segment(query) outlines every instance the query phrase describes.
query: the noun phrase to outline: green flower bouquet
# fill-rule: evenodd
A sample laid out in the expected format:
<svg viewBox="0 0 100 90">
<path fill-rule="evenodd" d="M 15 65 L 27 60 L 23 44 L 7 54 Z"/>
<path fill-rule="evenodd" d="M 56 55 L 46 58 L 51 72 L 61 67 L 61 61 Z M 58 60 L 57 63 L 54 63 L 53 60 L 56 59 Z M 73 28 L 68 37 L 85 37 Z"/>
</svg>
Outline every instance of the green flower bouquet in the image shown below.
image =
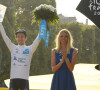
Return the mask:
<svg viewBox="0 0 100 90">
<path fill-rule="evenodd" d="M 33 15 L 33 22 L 38 21 L 40 22 L 41 20 L 45 19 L 47 23 L 53 24 L 59 20 L 59 18 L 56 11 L 56 7 L 55 9 L 52 5 L 42 4 L 41 5 L 35 8 L 32 13 Z"/>
</svg>

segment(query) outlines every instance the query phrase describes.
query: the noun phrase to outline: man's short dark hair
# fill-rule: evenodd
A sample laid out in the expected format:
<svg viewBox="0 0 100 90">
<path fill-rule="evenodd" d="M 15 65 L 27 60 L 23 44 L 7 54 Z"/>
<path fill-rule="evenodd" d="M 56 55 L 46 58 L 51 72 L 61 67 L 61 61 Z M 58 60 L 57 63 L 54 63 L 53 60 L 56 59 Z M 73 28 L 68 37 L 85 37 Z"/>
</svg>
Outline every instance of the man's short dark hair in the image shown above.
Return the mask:
<svg viewBox="0 0 100 90">
<path fill-rule="evenodd" d="M 21 30 L 16 31 L 15 35 L 16 33 L 16 38 L 17 36 L 18 33 L 22 33 L 26 36 L 24 37 L 27 37 L 26 32 L 24 29 L 19 29 Z"/>
</svg>

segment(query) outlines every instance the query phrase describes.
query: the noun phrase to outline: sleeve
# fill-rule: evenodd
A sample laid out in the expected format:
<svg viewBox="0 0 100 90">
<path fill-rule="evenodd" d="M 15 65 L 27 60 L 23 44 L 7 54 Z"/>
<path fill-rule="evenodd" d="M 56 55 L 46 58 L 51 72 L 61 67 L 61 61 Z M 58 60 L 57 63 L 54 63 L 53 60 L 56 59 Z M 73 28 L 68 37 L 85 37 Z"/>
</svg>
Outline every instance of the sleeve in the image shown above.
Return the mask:
<svg viewBox="0 0 100 90">
<path fill-rule="evenodd" d="M 3 26 L 1 22 L 0 25 L 0 31 L 3 38 L 6 44 L 10 51 L 11 53 L 12 49 L 13 45 L 14 45 L 11 41 L 6 34 Z"/>
<path fill-rule="evenodd" d="M 39 33 L 36 38 L 33 42 L 31 46 L 30 44 L 31 52 L 31 54 L 33 54 L 37 48 L 41 40 L 39 40 Z"/>
</svg>

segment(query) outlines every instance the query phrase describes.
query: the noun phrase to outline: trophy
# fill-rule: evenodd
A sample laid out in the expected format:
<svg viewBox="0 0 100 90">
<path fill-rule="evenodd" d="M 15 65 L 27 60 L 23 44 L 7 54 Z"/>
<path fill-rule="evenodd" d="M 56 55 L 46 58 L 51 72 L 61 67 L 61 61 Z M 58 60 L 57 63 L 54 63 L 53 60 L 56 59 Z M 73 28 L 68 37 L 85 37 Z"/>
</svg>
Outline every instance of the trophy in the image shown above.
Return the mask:
<svg viewBox="0 0 100 90">
<path fill-rule="evenodd" d="M 3 5 L 0 4 L 0 22 L 3 22 L 3 20 L 6 10 L 7 7 Z"/>
<path fill-rule="evenodd" d="M 3 21 L 3 20 L 6 10 L 7 7 L 3 5 L 0 4 L 0 23 L 4 22 Z M 1 51 L 2 52 L 0 48 L 0 71 L 1 69 L 1 65 L 2 55 Z"/>
</svg>

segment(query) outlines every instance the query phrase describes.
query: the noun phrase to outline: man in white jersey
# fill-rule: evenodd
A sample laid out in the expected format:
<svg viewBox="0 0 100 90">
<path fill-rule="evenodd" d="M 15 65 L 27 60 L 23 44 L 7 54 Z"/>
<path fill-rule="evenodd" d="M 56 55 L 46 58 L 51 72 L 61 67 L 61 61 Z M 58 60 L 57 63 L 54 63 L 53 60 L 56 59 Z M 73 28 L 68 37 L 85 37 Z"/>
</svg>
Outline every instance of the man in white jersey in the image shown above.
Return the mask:
<svg viewBox="0 0 100 90">
<path fill-rule="evenodd" d="M 16 34 L 16 39 L 18 43 L 18 45 L 13 44 L 6 34 L 4 29 L 2 23 L 0 23 L 0 31 L 3 38 L 5 42 L 11 53 L 11 66 L 10 81 L 10 89 L 8 90 L 19 90 L 17 89 L 24 90 L 29 90 L 29 83 L 28 79 L 29 81 L 29 77 L 30 65 L 32 56 L 38 46 L 40 42 L 39 37 L 39 35 L 38 35 L 32 44 L 33 45 L 27 46 L 25 45 L 26 39 L 27 41 L 26 31 L 22 29 L 17 31 Z"/>
</svg>

